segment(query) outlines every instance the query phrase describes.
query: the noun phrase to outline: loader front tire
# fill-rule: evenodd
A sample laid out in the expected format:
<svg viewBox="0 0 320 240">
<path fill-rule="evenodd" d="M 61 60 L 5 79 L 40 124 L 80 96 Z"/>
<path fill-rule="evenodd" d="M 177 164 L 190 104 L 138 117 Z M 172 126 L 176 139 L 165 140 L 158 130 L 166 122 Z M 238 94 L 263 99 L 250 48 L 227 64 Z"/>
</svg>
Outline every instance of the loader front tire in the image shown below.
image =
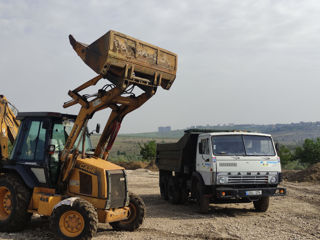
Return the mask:
<svg viewBox="0 0 320 240">
<path fill-rule="evenodd" d="M 19 177 L 13 174 L 6 174 L 0 177 L 0 232 L 14 232 L 23 230 L 30 220 L 32 215 L 27 211 L 31 196 L 31 190 L 26 187 L 26 186 Z"/>
<path fill-rule="evenodd" d="M 111 222 L 110 224 L 114 230 L 121 231 L 133 231 L 137 229 L 142 225 L 144 218 L 146 210 L 145 209 L 145 205 L 143 201 L 139 196 L 132 193 L 129 194 L 130 199 L 129 208 L 130 208 L 130 212 L 128 218 L 128 219 L 116 222 Z"/>
<path fill-rule="evenodd" d="M 96 234 L 98 225 L 98 216 L 96 211 L 93 205 L 87 201 L 79 198 L 75 200 L 71 205 L 62 204 L 54 209 L 52 214 L 50 218 L 50 227 L 57 239 L 63 239 L 70 240 L 79 239 L 83 240 L 90 239 Z"/>
</svg>

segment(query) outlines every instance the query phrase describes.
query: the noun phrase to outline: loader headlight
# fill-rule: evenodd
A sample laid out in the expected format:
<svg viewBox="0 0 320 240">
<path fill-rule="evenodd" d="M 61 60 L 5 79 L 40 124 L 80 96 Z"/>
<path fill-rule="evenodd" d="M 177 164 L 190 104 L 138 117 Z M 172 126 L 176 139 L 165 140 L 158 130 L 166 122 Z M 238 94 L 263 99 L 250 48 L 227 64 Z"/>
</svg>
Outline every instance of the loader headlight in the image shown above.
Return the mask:
<svg viewBox="0 0 320 240">
<path fill-rule="evenodd" d="M 269 176 L 268 182 L 271 184 L 273 184 L 277 183 L 277 176 Z"/>
</svg>

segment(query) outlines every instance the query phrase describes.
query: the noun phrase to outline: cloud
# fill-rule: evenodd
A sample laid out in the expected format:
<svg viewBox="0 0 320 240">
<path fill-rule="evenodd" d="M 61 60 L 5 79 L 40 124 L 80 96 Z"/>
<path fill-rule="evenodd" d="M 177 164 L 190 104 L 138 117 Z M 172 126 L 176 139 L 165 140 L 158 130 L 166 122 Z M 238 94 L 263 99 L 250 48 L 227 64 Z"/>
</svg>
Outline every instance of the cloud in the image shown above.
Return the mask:
<svg viewBox="0 0 320 240">
<path fill-rule="evenodd" d="M 317 91 L 319 84 L 317 80 L 320 74 L 319 64 L 320 17 L 318 13 L 320 9 L 320 2 L 315 0 L 302 1 L 298 0 L 248 0 L 236 1 L 232 0 L 192 1 L 164 0 L 160 2 L 155 0 L 133 1 L 120 0 L 116 1 L 61 1 L 26 1 L 11 1 L 0 1 L 0 49 L 1 53 L 0 64 L 1 93 L 5 95 L 22 111 L 67 111 L 76 113 L 76 108 L 63 110 L 61 106 L 68 99 L 67 92 L 95 75 L 93 71 L 83 64 L 73 51 L 68 42 L 67 36 L 71 32 L 79 41 L 90 43 L 110 29 L 116 30 L 178 53 L 179 59 L 177 78 L 170 92 L 159 89 L 156 95 L 140 109 L 127 116 L 123 124 L 122 132 L 132 132 L 151 131 L 162 125 L 171 125 L 174 129 L 193 125 L 223 123 L 269 123 L 319 120 L 320 113 L 315 113 L 319 99 Z M 93 123 L 106 121 L 106 114 L 101 113 Z"/>
</svg>

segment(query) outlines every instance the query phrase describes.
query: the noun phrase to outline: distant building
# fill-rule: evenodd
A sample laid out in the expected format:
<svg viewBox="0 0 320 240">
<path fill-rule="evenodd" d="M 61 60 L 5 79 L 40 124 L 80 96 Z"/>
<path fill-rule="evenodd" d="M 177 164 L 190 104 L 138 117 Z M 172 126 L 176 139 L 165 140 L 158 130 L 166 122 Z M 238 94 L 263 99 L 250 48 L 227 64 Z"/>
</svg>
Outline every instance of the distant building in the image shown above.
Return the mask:
<svg viewBox="0 0 320 240">
<path fill-rule="evenodd" d="M 170 132 L 171 131 L 171 127 L 170 126 L 166 126 L 164 127 L 158 127 L 158 132 L 161 133 L 166 132 Z"/>
</svg>

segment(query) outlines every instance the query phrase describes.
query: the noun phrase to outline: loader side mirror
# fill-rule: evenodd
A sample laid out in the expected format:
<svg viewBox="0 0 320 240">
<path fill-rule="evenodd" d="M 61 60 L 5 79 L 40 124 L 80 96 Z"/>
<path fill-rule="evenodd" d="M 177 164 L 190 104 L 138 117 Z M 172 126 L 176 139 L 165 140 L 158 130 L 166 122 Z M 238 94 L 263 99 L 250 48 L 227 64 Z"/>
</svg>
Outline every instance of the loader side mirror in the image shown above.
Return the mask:
<svg viewBox="0 0 320 240">
<path fill-rule="evenodd" d="M 96 133 L 98 133 L 99 135 L 100 131 L 100 125 L 101 124 L 97 123 L 96 128 Z"/>
</svg>

